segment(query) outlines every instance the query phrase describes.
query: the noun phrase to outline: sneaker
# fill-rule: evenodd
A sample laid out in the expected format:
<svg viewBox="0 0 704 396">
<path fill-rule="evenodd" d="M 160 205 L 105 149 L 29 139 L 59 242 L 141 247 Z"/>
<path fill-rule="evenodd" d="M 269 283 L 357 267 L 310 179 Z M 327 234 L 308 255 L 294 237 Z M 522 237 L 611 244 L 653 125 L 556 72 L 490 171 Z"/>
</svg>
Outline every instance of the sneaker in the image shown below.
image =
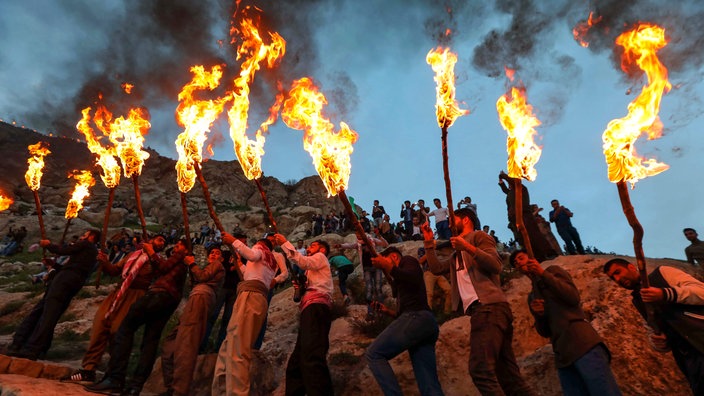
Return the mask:
<svg viewBox="0 0 704 396">
<path fill-rule="evenodd" d="M 79 370 L 69 375 L 60 378 L 60 382 L 89 382 L 93 383 L 96 379 L 96 374 L 94 370 L 89 370 L 79 369 Z"/>
<path fill-rule="evenodd" d="M 121 383 L 118 383 L 108 378 L 104 378 L 102 381 L 89 385 L 84 386 L 84 389 L 90 392 L 104 394 L 118 394 L 122 392 L 123 387 Z"/>
</svg>

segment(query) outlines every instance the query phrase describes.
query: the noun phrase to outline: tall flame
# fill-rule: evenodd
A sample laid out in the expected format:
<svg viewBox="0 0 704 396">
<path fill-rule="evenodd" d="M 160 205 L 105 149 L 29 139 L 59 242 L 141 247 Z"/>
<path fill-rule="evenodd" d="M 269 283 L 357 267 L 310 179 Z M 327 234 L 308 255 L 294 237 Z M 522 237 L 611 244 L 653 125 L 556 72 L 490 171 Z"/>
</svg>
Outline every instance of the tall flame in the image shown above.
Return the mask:
<svg viewBox="0 0 704 396">
<path fill-rule="evenodd" d="M 537 132 L 534 128 L 542 124 L 533 113 L 532 106 L 527 101 L 524 88 L 513 87 L 510 93 L 505 94 L 499 98 L 496 104 L 500 122 L 502 126 L 508 133 L 507 144 L 508 159 L 507 164 L 509 176 L 515 178 L 525 178 L 532 181 L 537 177 L 537 172 L 534 167 L 541 155 L 541 148 L 535 143 L 533 139 Z"/>
<path fill-rule="evenodd" d="M 28 165 L 28 169 L 25 175 L 26 182 L 32 191 L 38 191 L 40 187 L 43 174 L 44 161 L 44 157 L 51 153 L 48 148 L 48 144 L 41 141 L 36 144 L 28 146 L 28 149 L 31 156 L 27 159 Z"/>
<path fill-rule="evenodd" d="M 8 209 L 13 203 L 14 202 L 12 198 L 4 192 L 0 191 L 0 211 L 3 211 Z"/>
<path fill-rule="evenodd" d="M 438 124 L 441 128 L 449 128 L 455 121 L 458 117 L 468 114 L 469 110 L 460 109 L 458 104 L 455 99 L 456 88 L 455 83 L 454 67 L 457 61 L 457 55 L 448 48 L 438 47 L 430 50 L 426 57 L 426 62 L 430 64 L 435 74 L 434 79 L 436 83 L 436 112 Z"/>
<path fill-rule="evenodd" d="M 151 126 L 149 119 L 149 112 L 144 108 L 131 108 L 126 118 L 121 116 L 112 122 L 111 127 L 110 140 L 115 146 L 116 152 L 121 161 L 125 177 L 130 177 L 133 175 L 140 175 L 145 160 L 149 158 L 149 153 L 143 150 L 144 137 L 148 132 Z"/>
<path fill-rule="evenodd" d="M 95 180 L 89 170 L 74 170 L 69 176 L 69 178 L 73 178 L 76 182 L 72 195 L 68 203 L 65 214 L 65 219 L 72 219 L 76 217 L 78 213 L 83 207 L 83 202 L 85 198 L 89 196 L 89 188 L 95 185 Z"/>
<path fill-rule="evenodd" d="M 237 50 L 237 60 L 244 58 L 239 75 L 234 81 L 235 91 L 233 95 L 233 105 L 228 111 L 228 115 L 230 127 L 230 135 L 234 143 L 234 149 L 245 176 L 251 180 L 262 176 L 261 159 L 264 153 L 265 135 L 268 131 L 268 127 L 276 121 L 278 112 L 283 101 L 283 95 L 279 94 L 269 111 L 270 115 L 268 119 L 261 124 L 255 135 L 255 140 L 249 139 L 246 134 L 249 105 L 250 85 L 254 79 L 255 72 L 260 69 L 260 63 L 266 59 L 268 68 L 273 68 L 285 54 L 285 40 L 276 32 L 267 32 L 271 43 L 266 46 L 261 36 L 260 32 L 251 19 L 243 18 L 240 24 L 240 28 L 231 28 L 232 42 L 236 41 L 235 35 L 240 35 L 242 42 Z"/>
<path fill-rule="evenodd" d="M 603 16 L 594 17 L 594 12 L 590 12 L 588 19 L 584 21 L 579 22 L 573 29 L 573 36 L 576 41 L 583 47 L 588 47 L 589 43 L 585 38 L 590 29 L 602 20 Z"/>
<path fill-rule="evenodd" d="M 119 183 L 121 169 L 115 157 L 115 150 L 113 146 L 106 147 L 101 144 L 100 139 L 103 137 L 96 137 L 94 130 L 90 125 L 91 118 L 90 114 L 91 108 L 88 107 L 82 110 L 82 118 L 76 125 L 77 130 L 85 136 L 88 148 L 93 154 L 97 156 L 96 163 L 100 168 L 100 176 L 105 186 L 109 189 L 115 188 Z"/>
<path fill-rule="evenodd" d="M 313 158 L 313 162 L 328 192 L 328 196 L 335 196 L 340 190 L 346 190 L 351 171 L 350 156 L 353 150 L 353 145 L 358 139 L 357 133 L 349 128 L 347 124 L 341 122 L 339 131 L 334 133 L 334 126 L 322 113 L 323 107 L 327 104 L 327 100 L 309 78 L 304 78 L 295 81 L 283 106 L 282 119 L 291 129 L 304 130 L 304 149 L 310 153 Z"/>
<path fill-rule="evenodd" d="M 638 180 L 654 175 L 666 170 L 669 166 L 654 159 L 645 159 L 637 155 L 634 143 L 642 133 L 647 133 L 649 141 L 661 137 L 662 125 L 658 116 L 661 98 L 671 87 L 667 77 L 667 70 L 657 57 L 656 52 L 667 44 L 664 29 L 656 25 L 646 24 L 639 24 L 635 28 L 620 35 L 616 40 L 616 44 L 623 47 L 622 68 L 625 71 L 635 64 L 646 73 L 648 82 L 637 97 L 628 106 L 628 113 L 624 118 L 612 120 L 608 125 L 602 136 L 604 153 L 608 167 L 608 178 L 612 182 L 628 181 L 632 188 Z"/>
<path fill-rule="evenodd" d="M 176 166 L 178 187 L 181 192 L 185 193 L 191 190 L 195 183 L 196 176 L 194 164 L 202 162 L 202 150 L 209 131 L 213 123 L 222 112 L 225 104 L 231 97 L 220 98 L 213 100 L 198 100 L 194 98 L 194 93 L 199 90 L 207 89 L 212 90 L 218 87 L 223 74 L 222 67 L 218 65 L 212 67 L 210 71 L 206 71 L 203 65 L 197 65 L 189 69 L 193 75 L 192 81 L 184 86 L 178 97 L 179 105 L 176 111 L 176 119 L 179 125 L 186 129 L 178 136 L 175 143 L 179 156 Z"/>
</svg>

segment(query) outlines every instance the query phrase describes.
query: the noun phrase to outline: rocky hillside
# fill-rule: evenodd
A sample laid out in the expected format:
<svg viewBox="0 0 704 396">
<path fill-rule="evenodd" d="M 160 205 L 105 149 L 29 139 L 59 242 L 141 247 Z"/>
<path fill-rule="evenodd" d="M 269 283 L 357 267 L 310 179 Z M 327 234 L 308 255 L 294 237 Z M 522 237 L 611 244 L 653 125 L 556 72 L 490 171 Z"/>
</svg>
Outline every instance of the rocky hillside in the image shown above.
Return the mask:
<svg viewBox="0 0 704 396">
<path fill-rule="evenodd" d="M 44 219 L 50 239 L 60 237 L 65 223 L 63 216 L 74 183 L 66 178 L 70 171 L 76 169 L 92 169 L 97 184 L 92 188 L 90 197 L 85 200 L 86 207 L 72 223 L 72 230 L 79 231 L 90 224 L 100 227 L 103 221 L 109 192 L 101 182 L 91 154 L 84 143 L 65 138 L 47 136 L 0 122 L 0 156 L 3 160 L 3 171 L 0 177 L 0 190 L 10 195 L 15 201 L 8 211 L 0 213 L 0 233 L 16 216 L 35 212 L 34 197 L 24 181 L 28 155 L 27 146 L 41 140 L 47 142 L 52 153 L 45 160 L 45 170 L 39 194 L 43 209 L 47 215 Z M 238 162 L 209 160 L 203 163 L 203 174 L 208 186 L 216 212 L 226 230 L 230 231 L 238 223 L 252 235 L 261 235 L 268 221 L 262 198 L 254 182 L 245 178 Z M 261 182 L 281 233 L 295 237 L 303 236 L 309 228 L 311 215 L 315 213 L 329 213 L 331 209 L 340 213 L 342 206 L 337 197 L 329 198 L 319 177 L 311 176 L 292 184 L 284 184 L 275 178 L 264 176 Z M 150 155 L 138 179 L 143 209 L 148 223 L 154 225 L 153 229 L 183 223 L 180 196 L 176 183 L 175 161 L 148 149 Z M 139 221 L 136 210 L 133 180 L 122 178 L 115 194 L 115 204 L 126 207 L 112 210 L 110 224 L 112 232 L 124 226 L 138 229 Z M 192 232 L 205 222 L 212 224 L 200 184 L 196 184 L 187 195 L 189 218 Z M 36 220 L 25 224 L 19 218 L 15 224 L 28 226 L 29 240 L 36 239 L 39 230 Z"/>
</svg>

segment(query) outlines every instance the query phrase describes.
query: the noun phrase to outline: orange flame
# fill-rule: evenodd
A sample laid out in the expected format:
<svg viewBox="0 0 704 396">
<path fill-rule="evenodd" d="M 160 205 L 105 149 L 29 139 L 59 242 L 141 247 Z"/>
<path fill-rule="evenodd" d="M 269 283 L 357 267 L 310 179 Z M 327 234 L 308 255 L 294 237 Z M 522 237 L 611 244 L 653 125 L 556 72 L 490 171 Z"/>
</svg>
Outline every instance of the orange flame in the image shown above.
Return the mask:
<svg viewBox="0 0 704 396">
<path fill-rule="evenodd" d="M 178 187 L 181 192 L 185 193 L 191 190 L 195 183 L 196 176 L 194 164 L 202 162 L 202 148 L 207 139 L 206 135 L 213 123 L 221 113 L 225 104 L 230 96 L 213 100 L 198 100 L 194 98 L 194 93 L 199 90 L 207 89 L 212 90 L 218 87 L 223 74 L 221 65 L 213 66 L 209 72 L 200 64 L 189 69 L 193 74 L 192 80 L 184 86 L 178 97 L 180 103 L 176 111 L 176 118 L 179 125 L 185 128 L 178 136 L 175 143 L 179 158 L 176 165 Z"/>
<path fill-rule="evenodd" d="M 126 83 L 126 82 L 121 84 L 121 87 L 126 94 L 131 94 L 134 87 L 134 85 L 130 83 Z"/>
<path fill-rule="evenodd" d="M 435 49 L 431 49 L 426 57 L 426 62 L 430 64 L 435 74 L 434 79 L 436 83 L 436 112 L 438 124 L 441 128 L 449 128 L 455 121 L 458 117 L 468 114 L 469 110 L 460 109 L 458 104 L 455 99 L 455 82 L 454 67 L 457 61 L 457 55 L 451 52 L 449 48 L 438 47 Z"/>
<path fill-rule="evenodd" d="M 48 144 L 41 141 L 36 144 L 28 146 L 28 149 L 31 156 L 27 159 L 28 165 L 28 169 L 25 175 L 26 182 L 32 191 L 38 191 L 40 187 L 43 174 L 44 161 L 44 157 L 51 153 L 48 148 Z"/>
<path fill-rule="evenodd" d="M 7 196 L 4 192 L 0 191 L 0 211 L 3 211 L 8 209 L 14 202 L 14 201 L 11 197 Z"/>
<path fill-rule="evenodd" d="M 601 21 L 603 17 L 601 16 L 594 18 L 594 12 L 590 12 L 588 19 L 584 21 L 579 22 L 573 29 L 573 35 L 575 40 L 583 47 L 588 47 L 589 45 L 585 38 L 586 35 L 591 28 Z"/>
<path fill-rule="evenodd" d="M 604 153 L 608 167 L 608 178 L 612 182 L 628 181 L 632 188 L 638 180 L 657 174 L 669 168 L 667 164 L 657 162 L 655 159 L 645 159 L 637 155 L 634 143 L 642 133 L 647 133 L 649 141 L 661 136 L 662 125 L 658 116 L 661 98 L 671 87 L 667 77 L 667 70 L 657 57 L 656 52 L 667 44 L 664 29 L 656 25 L 640 24 L 633 29 L 620 35 L 616 40 L 616 44 L 624 48 L 622 59 L 622 69 L 626 70 L 635 63 L 646 74 L 648 81 L 640 93 L 628 106 L 628 115 L 623 118 L 612 120 L 608 125 L 602 136 Z"/>
<path fill-rule="evenodd" d="M 96 137 L 94 130 L 90 125 L 91 118 L 90 114 L 91 108 L 88 107 L 82 110 L 82 118 L 76 125 L 77 130 L 85 136 L 88 148 L 93 154 L 97 156 L 96 163 L 100 168 L 101 171 L 100 176 L 105 186 L 110 189 L 115 188 L 119 183 L 121 169 L 115 157 L 115 152 L 114 147 L 104 147 L 100 141 L 101 137 Z"/>
<path fill-rule="evenodd" d="M 537 133 L 534 128 L 542 124 L 533 113 L 532 106 L 528 104 L 524 89 L 513 87 L 510 93 L 505 94 L 499 98 L 496 104 L 500 122 L 502 126 L 508 133 L 507 144 L 508 159 L 507 164 L 509 176 L 513 178 L 525 178 L 532 181 L 536 178 L 537 172 L 534 166 L 539 160 L 541 153 L 541 148 L 534 143 L 533 138 Z"/>
<path fill-rule="evenodd" d="M 242 18 L 239 29 L 234 27 L 230 30 L 233 36 L 232 43 L 236 42 L 234 35 L 239 34 L 243 40 L 237 51 L 237 60 L 244 57 L 239 76 L 234 80 L 235 90 L 232 107 L 228 111 L 228 115 L 230 127 L 230 135 L 234 143 L 234 149 L 240 164 L 246 177 L 251 180 L 260 178 L 262 174 L 261 165 L 261 158 L 264 153 L 265 135 L 268 131 L 268 127 L 275 122 L 281 105 L 283 101 L 283 95 L 279 94 L 269 111 L 269 118 L 261 124 L 255 135 L 255 140 L 249 139 L 246 133 L 248 121 L 250 85 L 254 79 L 254 75 L 259 68 L 262 61 L 267 60 L 267 68 L 273 68 L 285 54 L 285 40 L 276 32 L 268 32 L 271 44 L 265 45 L 258 29 L 250 19 Z"/>
<path fill-rule="evenodd" d="M 69 176 L 69 178 L 73 178 L 76 182 L 71 198 L 68 203 L 65 214 L 65 219 L 71 219 L 76 218 L 78 213 L 83 207 L 83 202 L 85 198 L 89 196 L 89 188 L 95 185 L 95 180 L 93 177 L 91 172 L 87 170 L 74 170 Z"/>
<path fill-rule="evenodd" d="M 339 131 L 334 133 L 334 126 L 322 113 L 323 107 L 327 104 L 327 100 L 309 78 L 303 78 L 294 82 L 282 111 L 282 120 L 291 128 L 304 131 L 304 149 L 310 153 L 313 158 L 313 162 L 328 192 L 328 196 L 335 196 L 340 190 L 346 190 L 351 171 L 350 156 L 353 150 L 353 145 L 358 139 L 357 133 L 349 128 L 347 124 L 341 122 Z"/>
<path fill-rule="evenodd" d="M 143 150 L 144 137 L 148 132 L 151 125 L 149 121 L 149 112 L 144 108 L 133 108 L 129 110 L 127 118 L 121 116 L 113 121 L 110 125 L 110 132 L 109 136 L 110 140 L 115 146 L 116 152 L 121 161 L 125 177 L 129 177 L 141 174 L 142 169 L 145 160 L 149 158 L 149 153 Z"/>
</svg>

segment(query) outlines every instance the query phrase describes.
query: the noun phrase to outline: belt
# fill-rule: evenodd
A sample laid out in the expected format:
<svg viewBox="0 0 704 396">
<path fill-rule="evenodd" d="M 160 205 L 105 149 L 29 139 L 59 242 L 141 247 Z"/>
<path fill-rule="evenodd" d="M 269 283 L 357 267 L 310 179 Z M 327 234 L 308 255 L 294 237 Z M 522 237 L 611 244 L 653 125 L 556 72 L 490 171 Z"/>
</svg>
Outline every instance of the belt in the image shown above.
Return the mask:
<svg viewBox="0 0 704 396">
<path fill-rule="evenodd" d="M 470 316 L 482 305 L 480 301 L 479 300 L 475 300 L 475 301 L 471 303 L 469 307 L 466 309 L 465 314 L 469 316 Z"/>
</svg>

